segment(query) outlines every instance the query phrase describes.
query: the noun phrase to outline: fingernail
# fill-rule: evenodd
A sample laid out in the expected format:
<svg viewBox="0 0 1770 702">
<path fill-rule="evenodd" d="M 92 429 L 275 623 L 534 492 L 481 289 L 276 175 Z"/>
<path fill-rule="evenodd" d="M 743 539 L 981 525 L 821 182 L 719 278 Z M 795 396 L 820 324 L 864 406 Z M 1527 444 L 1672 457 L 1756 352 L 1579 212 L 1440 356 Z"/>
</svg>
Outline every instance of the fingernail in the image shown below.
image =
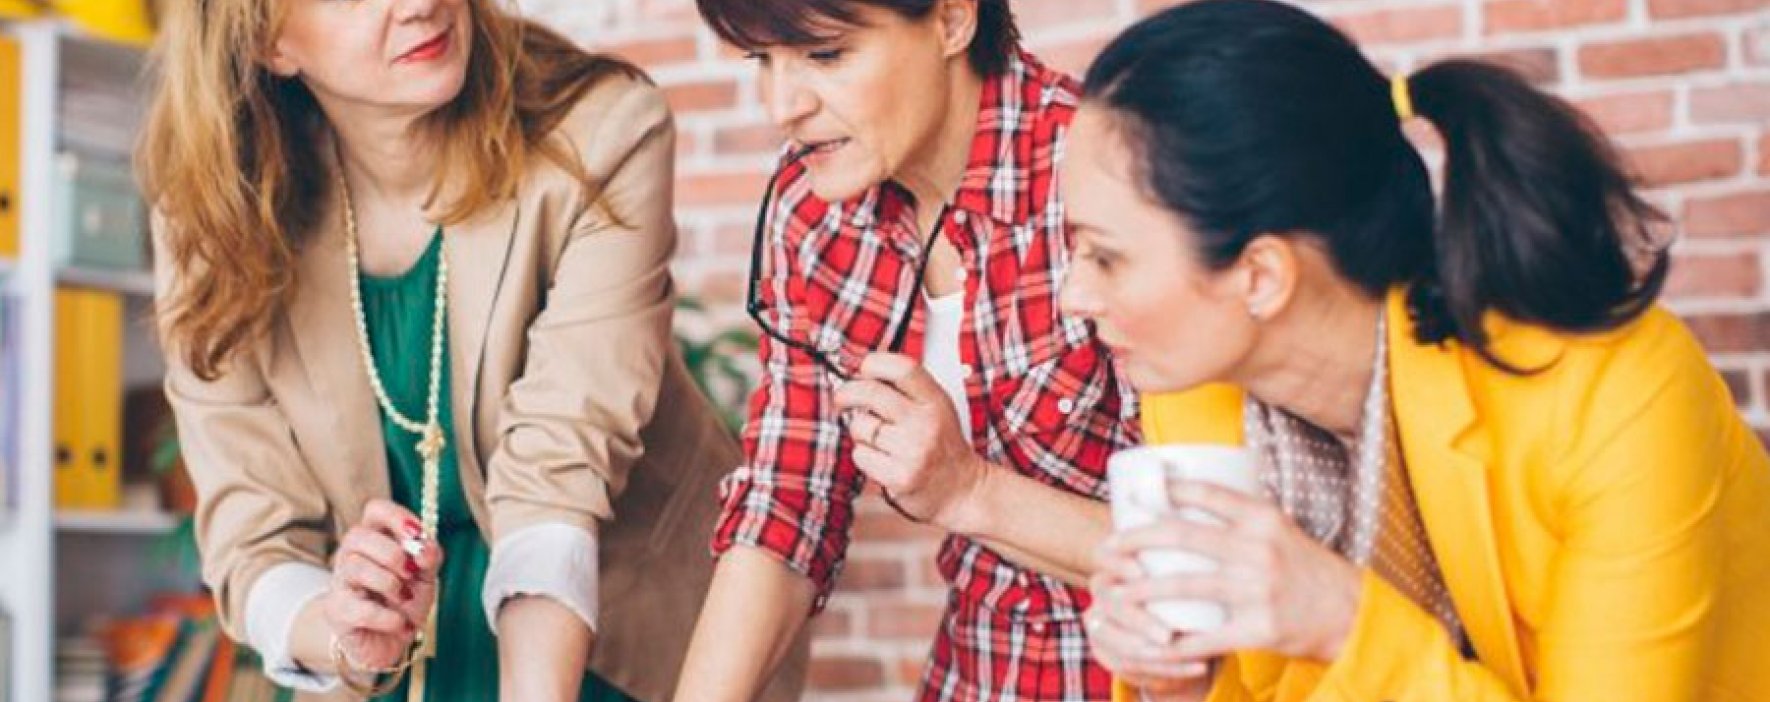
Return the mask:
<svg viewBox="0 0 1770 702">
<path fill-rule="evenodd" d="M 409 585 L 402 585 L 401 595 L 403 600 L 407 601 L 411 601 L 414 596 Z"/>
<path fill-rule="evenodd" d="M 407 559 L 404 564 L 405 571 L 410 576 L 417 576 L 420 572 L 420 568 L 414 559 Z"/>
</svg>

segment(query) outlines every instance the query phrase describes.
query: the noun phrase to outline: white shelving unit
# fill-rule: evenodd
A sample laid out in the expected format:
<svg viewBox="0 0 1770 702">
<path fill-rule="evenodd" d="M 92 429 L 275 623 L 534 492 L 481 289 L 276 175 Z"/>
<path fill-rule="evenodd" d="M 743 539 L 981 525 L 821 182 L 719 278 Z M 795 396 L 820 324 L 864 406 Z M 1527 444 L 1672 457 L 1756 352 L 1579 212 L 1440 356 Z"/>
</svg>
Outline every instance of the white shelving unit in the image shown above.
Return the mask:
<svg viewBox="0 0 1770 702">
<path fill-rule="evenodd" d="M 175 529 L 178 523 L 178 518 L 167 513 L 155 511 L 125 509 L 112 511 L 66 510 L 56 510 L 54 520 L 55 529 L 60 534 L 72 534 L 159 535 L 168 533 Z"/>
<path fill-rule="evenodd" d="M 12 618 L 11 690 L 0 690 L 0 701 L 47 702 L 54 699 L 55 672 L 52 666 L 57 637 L 78 628 L 85 618 L 98 613 L 128 614 L 156 591 L 193 588 L 192 579 L 160 561 L 153 542 L 178 528 L 176 516 L 144 510 L 107 512 L 57 511 L 53 501 L 52 451 L 55 365 L 55 290 L 60 285 L 114 291 L 126 296 L 124 366 L 125 387 L 156 382 L 164 368 L 144 323 L 153 291 L 150 274 L 75 268 L 57 269 L 51 250 L 57 151 L 68 141 L 57 109 L 70 55 L 83 60 L 128 50 L 85 37 L 61 20 L 0 21 L 0 33 L 18 41 L 22 49 L 21 122 L 20 252 L 16 260 L 0 259 L 6 292 L 18 302 L 20 368 L 18 490 L 16 510 L 0 510 L 0 602 Z M 135 68 L 144 63 L 136 53 Z"/>
<path fill-rule="evenodd" d="M 74 267 L 64 267 L 56 272 L 56 282 L 61 286 L 83 287 L 114 292 L 143 299 L 151 298 L 153 294 L 153 276 L 147 272 L 124 272 L 101 269 Z"/>
</svg>

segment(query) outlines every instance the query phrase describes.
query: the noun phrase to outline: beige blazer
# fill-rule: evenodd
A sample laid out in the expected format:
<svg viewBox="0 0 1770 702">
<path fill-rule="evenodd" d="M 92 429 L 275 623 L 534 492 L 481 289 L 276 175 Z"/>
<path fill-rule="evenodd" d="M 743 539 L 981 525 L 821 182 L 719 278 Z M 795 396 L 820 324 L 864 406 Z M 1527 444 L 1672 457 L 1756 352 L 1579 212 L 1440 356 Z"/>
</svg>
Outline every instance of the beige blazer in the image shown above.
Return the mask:
<svg viewBox="0 0 1770 702">
<path fill-rule="evenodd" d="M 717 512 L 716 481 L 740 462 L 740 451 L 688 374 L 670 335 L 675 294 L 668 265 L 675 247 L 671 194 L 674 131 L 660 91 L 637 80 L 617 76 L 592 89 L 558 128 L 599 188 L 591 192 L 547 159 L 535 159 L 516 199 L 445 231 L 450 271 L 448 325 L 454 420 L 463 487 L 488 543 L 525 526 L 556 522 L 596 529 L 600 545 L 600 616 L 591 669 L 643 702 L 668 701 L 712 572 L 708 541 Z M 198 493 L 197 534 L 205 581 L 214 589 L 224 625 L 236 639 L 253 581 L 272 566 L 292 560 L 326 566 L 331 549 L 370 499 L 391 494 L 377 409 L 356 341 L 340 212 L 335 199 L 299 257 L 298 296 L 264 341 L 237 357 L 214 383 L 201 381 L 170 352 L 166 387 Z M 796 699 L 806 658 L 802 644 L 770 689 L 769 699 Z M 177 282 L 163 269 L 157 277 L 162 294 Z"/>
</svg>

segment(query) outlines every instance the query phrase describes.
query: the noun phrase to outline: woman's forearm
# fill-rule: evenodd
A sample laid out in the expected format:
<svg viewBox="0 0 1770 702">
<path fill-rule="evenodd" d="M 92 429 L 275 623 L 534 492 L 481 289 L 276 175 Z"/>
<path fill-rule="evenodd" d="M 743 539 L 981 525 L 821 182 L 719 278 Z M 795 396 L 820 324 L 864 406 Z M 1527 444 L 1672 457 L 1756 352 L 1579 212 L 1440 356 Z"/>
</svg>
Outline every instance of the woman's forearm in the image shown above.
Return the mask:
<svg viewBox="0 0 1770 702">
<path fill-rule="evenodd" d="M 720 558 L 682 670 L 676 696 L 677 702 L 747 702 L 756 698 L 791 648 L 812 607 L 816 592 L 812 582 L 763 550 L 736 545 Z"/>
<path fill-rule="evenodd" d="M 1043 484 L 999 465 L 986 463 L 983 475 L 954 524 L 944 525 L 951 531 L 981 541 L 1016 563 L 1076 586 L 1085 586 L 1094 568 L 1094 549 L 1111 531 L 1110 509 L 1105 503 Z"/>
<path fill-rule="evenodd" d="M 594 638 L 592 629 L 571 609 L 550 598 L 542 596 L 518 596 L 505 601 L 498 611 L 497 620 L 501 699 L 546 702 L 569 702 L 578 698 Z"/>
</svg>

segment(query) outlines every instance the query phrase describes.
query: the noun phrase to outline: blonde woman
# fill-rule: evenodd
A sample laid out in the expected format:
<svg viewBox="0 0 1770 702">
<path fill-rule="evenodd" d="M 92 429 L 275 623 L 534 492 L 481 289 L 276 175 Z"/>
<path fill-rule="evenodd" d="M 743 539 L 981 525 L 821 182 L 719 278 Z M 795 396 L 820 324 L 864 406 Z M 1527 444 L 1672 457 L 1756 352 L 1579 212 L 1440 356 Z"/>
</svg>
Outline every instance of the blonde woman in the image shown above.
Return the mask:
<svg viewBox="0 0 1770 702">
<path fill-rule="evenodd" d="M 230 634 L 260 651 L 275 680 L 311 693 L 409 700 L 666 700 L 711 570 L 706 550 L 716 478 L 737 461 L 736 446 L 687 375 L 670 339 L 672 126 L 662 98 L 634 67 L 585 52 L 485 0 L 211 0 L 175 6 L 158 49 L 162 78 L 140 154 L 149 197 L 156 204 L 160 322 L 169 358 L 167 388 L 200 497 L 197 525 L 205 573 Z"/>
</svg>

